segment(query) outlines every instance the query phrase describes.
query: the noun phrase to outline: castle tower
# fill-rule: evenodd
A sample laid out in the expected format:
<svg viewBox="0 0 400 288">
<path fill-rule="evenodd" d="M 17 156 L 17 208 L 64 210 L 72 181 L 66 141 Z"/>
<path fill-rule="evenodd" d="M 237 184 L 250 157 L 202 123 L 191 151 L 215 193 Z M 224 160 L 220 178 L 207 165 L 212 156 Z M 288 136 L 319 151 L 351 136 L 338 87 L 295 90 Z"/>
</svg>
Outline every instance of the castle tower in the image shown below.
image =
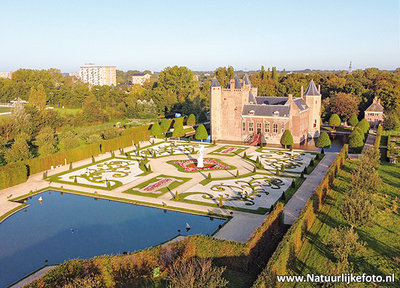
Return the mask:
<svg viewBox="0 0 400 288">
<path fill-rule="evenodd" d="M 217 79 L 213 77 L 212 82 L 210 88 L 211 89 L 210 94 L 210 109 L 211 113 L 210 117 L 211 127 L 211 133 L 212 141 L 216 141 L 220 139 L 221 139 L 221 109 L 222 93 L 221 86 Z"/>
<path fill-rule="evenodd" d="M 311 82 L 302 96 L 306 103 L 309 107 L 310 110 L 309 115 L 309 123 L 308 128 L 309 126 L 308 132 L 309 136 L 313 137 L 314 138 L 319 136 L 320 134 L 320 128 L 321 122 L 320 124 L 321 106 L 321 98 L 320 89 L 316 87 L 314 82 L 312 79 Z"/>
<path fill-rule="evenodd" d="M 348 74 L 351 74 L 352 72 L 352 62 L 350 61 L 349 69 L 348 70 Z"/>
</svg>

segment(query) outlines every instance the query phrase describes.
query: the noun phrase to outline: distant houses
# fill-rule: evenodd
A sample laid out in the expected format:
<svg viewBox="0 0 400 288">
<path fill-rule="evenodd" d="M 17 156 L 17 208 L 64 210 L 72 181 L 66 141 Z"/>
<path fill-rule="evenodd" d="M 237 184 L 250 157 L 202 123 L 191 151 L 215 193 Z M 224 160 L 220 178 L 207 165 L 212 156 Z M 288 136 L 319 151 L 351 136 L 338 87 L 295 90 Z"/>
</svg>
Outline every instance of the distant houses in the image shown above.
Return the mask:
<svg viewBox="0 0 400 288">
<path fill-rule="evenodd" d="M 371 128 L 372 127 L 376 127 L 384 121 L 384 108 L 381 104 L 379 98 L 375 97 L 372 104 L 365 110 L 364 115 L 365 113 L 364 117 L 369 123 Z"/>
<path fill-rule="evenodd" d="M 132 77 L 132 83 L 133 85 L 137 84 L 142 85 L 146 82 L 145 81 L 151 78 L 151 75 L 147 73 L 139 73 L 137 74 L 133 74 Z"/>
</svg>

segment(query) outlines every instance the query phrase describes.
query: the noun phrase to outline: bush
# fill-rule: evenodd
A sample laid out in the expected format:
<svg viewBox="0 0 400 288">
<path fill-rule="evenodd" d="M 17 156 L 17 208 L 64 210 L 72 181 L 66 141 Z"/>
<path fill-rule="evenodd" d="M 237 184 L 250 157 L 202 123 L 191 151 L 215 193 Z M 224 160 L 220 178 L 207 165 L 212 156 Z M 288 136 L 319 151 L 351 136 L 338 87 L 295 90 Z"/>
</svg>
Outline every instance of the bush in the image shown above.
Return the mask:
<svg viewBox="0 0 400 288">
<path fill-rule="evenodd" d="M 293 137 L 290 130 L 286 129 L 283 134 L 280 141 L 281 145 L 283 145 L 285 148 L 285 150 L 287 146 L 292 146 L 293 144 Z"/>
<path fill-rule="evenodd" d="M 347 121 L 350 126 L 355 127 L 358 123 L 359 122 L 356 114 L 354 112 L 350 117 L 348 121 Z"/>
<path fill-rule="evenodd" d="M 359 127 L 364 134 L 368 132 L 370 128 L 369 122 L 364 118 L 355 126 L 358 127 Z"/>
<path fill-rule="evenodd" d="M 151 134 L 156 137 L 157 137 L 157 138 L 162 136 L 163 134 L 162 130 L 158 122 L 154 123 L 151 127 Z"/>
<path fill-rule="evenodd" d="M 341 120 L 338 114 L 332 114 L 328 122 L 328 125 L 334 128 L 335 130 L 335 128 L 340 126 L 341 124 Z"/>
<path fill-rule="evenodd" d="M 331 145 L 331 141 L 329 136 L 328 133 L 324 132 L 322 133 L 321 133 L 317 140 L 316 145 L 319 148 L 329 148 Z"/>
<path fill-rule="evenodd" d="M 194 126 L 196 123 L 196 119 L 194 114 L 190 114 L 187 120 L 187 125 L 192 126 Z"/>
<path fill-rule="evenodd" d="M 195 139 L 198 140 L 204 140 L 208 138 L 208 134 L 206 129 L 204 125 L 202 124 L 198 126 L 196 130 Z"/>
<path fill-rule="evenodd" d="M 107 129 L 103 132 L 102 137 L 103 135 L 103 139 L 107 140 L 115 138 L 121 135 L 120 134 L 120 133 L 118 129 L 116 128 L 109 128 L 111 129 Z"/>
</svg>

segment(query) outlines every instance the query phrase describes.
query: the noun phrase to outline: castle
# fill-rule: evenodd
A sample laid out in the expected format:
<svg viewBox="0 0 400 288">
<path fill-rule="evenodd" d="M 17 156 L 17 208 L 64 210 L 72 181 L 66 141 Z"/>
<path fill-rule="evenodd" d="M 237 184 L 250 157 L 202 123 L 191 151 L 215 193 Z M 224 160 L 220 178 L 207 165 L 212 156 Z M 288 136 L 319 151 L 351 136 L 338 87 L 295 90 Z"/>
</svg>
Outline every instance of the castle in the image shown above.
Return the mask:
<svg viewBox="0 0 400 288">
<path fill-rule="evenodd" d="M 279 97 L 257 96 L 257 88 L 252 85 L 246 74 L 242 80 L 236 76 L 230 80 L 226 88 L 223 88 L 215 78 L 212 81 L 210 90 L 211 98 L 210 104 L 211 108 L 210 116 L 211 118 L 211 135 L 212 141 L 221 142 L 228 142 L 245 143 L 253 145 L 259 144 L 260 142 L 268 144 L 279 144 L 282 134 L 286 129 L 290 130 L 293 136 L 294 143 L 300 143 L 310 138 L 318 137 L 320 133 L 321 96 L 319 87 L 317 88 L 312 79 L 304 94 L 301 86 L 301 97 L 293 97 L 290 93 L 288 97 Z"/>
</svg>

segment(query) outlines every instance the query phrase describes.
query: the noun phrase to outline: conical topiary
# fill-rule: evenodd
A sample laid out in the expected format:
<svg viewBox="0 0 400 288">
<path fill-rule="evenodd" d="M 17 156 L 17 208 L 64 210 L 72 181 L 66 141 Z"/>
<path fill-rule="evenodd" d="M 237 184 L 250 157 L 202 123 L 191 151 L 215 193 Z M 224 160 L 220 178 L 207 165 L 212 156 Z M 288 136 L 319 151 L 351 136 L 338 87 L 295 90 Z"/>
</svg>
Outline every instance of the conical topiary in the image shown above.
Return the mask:
<svg viewBox="0 0 400 288">
<path fill-rule="evenodd" d="M 243 155 L 243 158 L 247 158 L 246 150 Z"/>
<path fill-rule="evenodd" d="M 257 170 L 256 166 L 254 166 L 253 171 L 253 173 L 256 173 L 256 168 Z"/>
<path fill-rule="evenodd" d="M 294 188 L 296 187 L 296 184 L 294 179 L 292 179 L 291 187 Z"/>
<path fill-rule="evenodd" d="M 239 176 L 239 171 L 237 170 L 236 175 L 237 179 Z"/>
<path fill-rule="evenodd" d="M 211 174 L 209 172 L 207 178 L 209 180 L 211 180 Z"/>
<path fill-rule="evenodd" d="M 93 155 L 92 158 L 92 163 L 95 163 L 95 159 Z"/>
<path fill-rule="evenodd" d="M 72 162 L 70 162 L 69 170 L 72 170 L 73 169 Z"/>
</svg>

